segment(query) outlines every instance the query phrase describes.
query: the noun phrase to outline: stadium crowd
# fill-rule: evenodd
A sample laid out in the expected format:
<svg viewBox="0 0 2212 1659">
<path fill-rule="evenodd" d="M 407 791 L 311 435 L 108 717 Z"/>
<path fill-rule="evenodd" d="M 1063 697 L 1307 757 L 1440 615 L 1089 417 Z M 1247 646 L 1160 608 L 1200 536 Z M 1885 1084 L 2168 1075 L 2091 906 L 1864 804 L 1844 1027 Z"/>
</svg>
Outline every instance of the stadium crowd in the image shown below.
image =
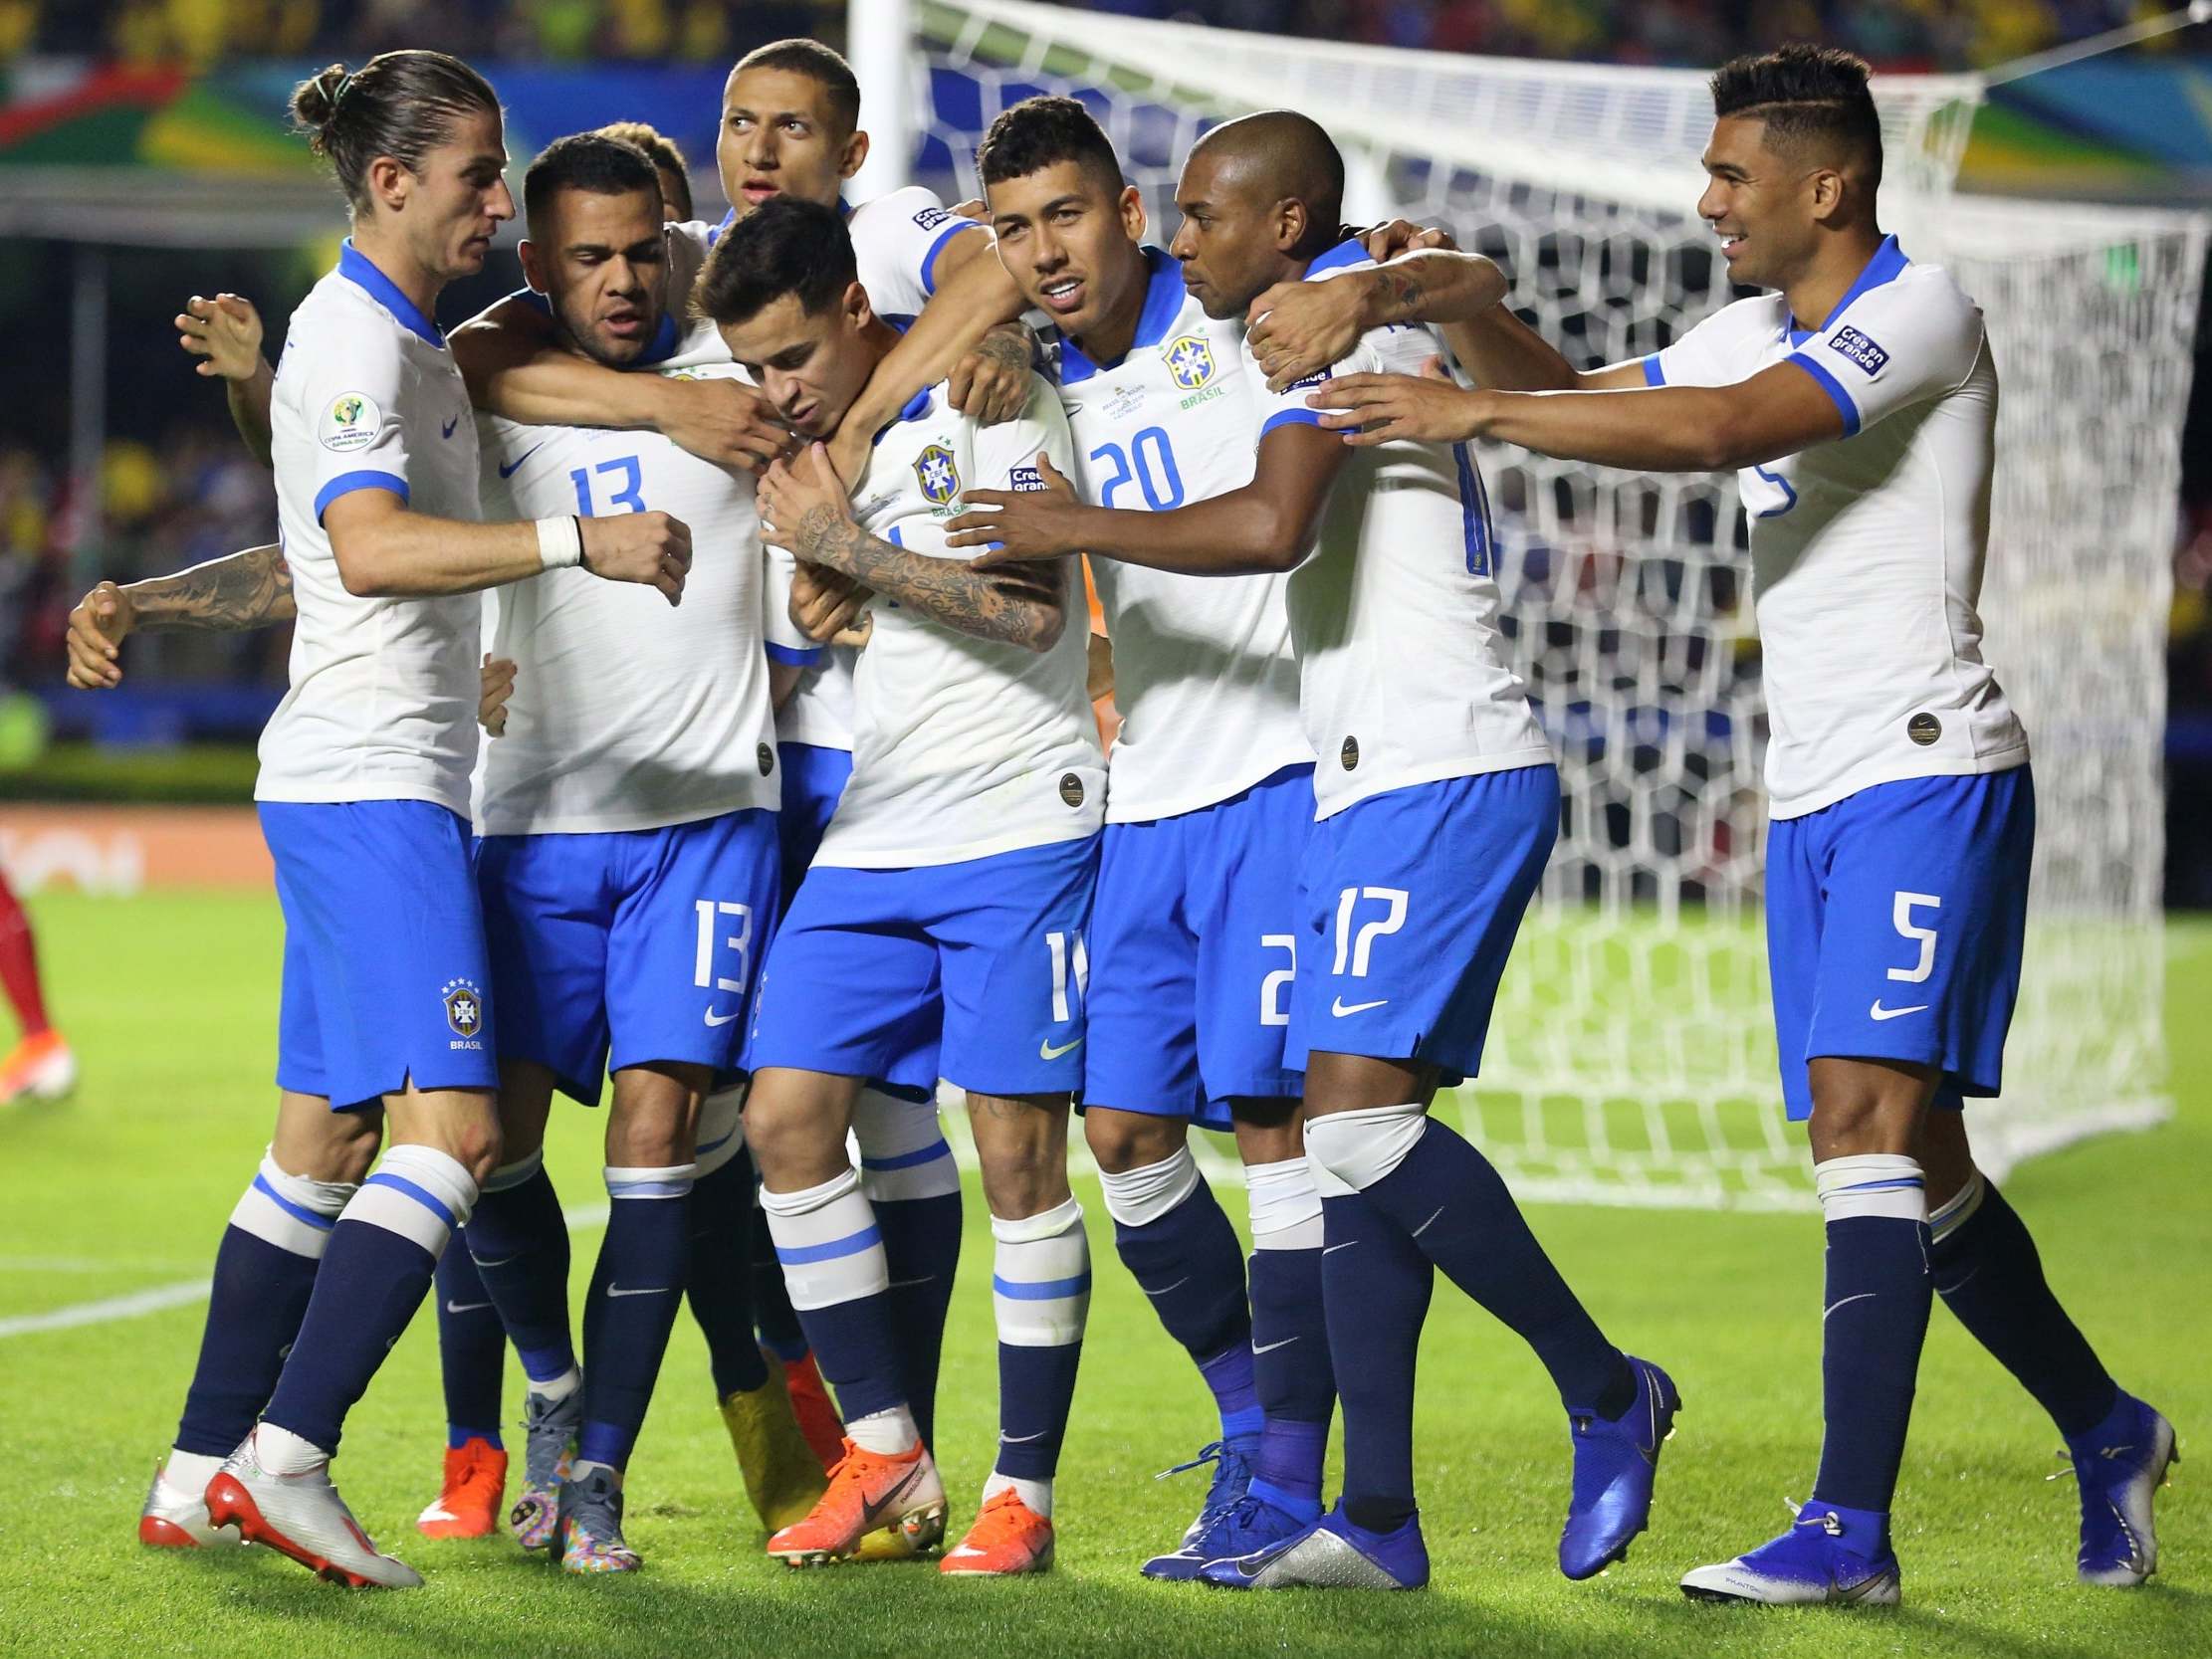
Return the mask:
<svg viewBox="0 0 2212 1659">
<path fill-rule="evenodd" d="M 1443 51 L 1696 67 L 1795 38 L 1815 38 L 1849 48 L 1884 69 L 1985 68 L 2126 23 L 2142 8 L 2123 0 L 1789 0 L 1755 5 L 1748 0 L 1102 0 L 1093 8 L 1271 33 Z M 777 31 L 833 38 L 842 30 L 843 6 L 795 0 L 0 0 L 0 60 L 22 51 L 115 56 L 126 61 L 208 63 L 246 46 L 279 55 L 360 56 L 433 36 L 468 56 L 562 61 L 614 59 L 712 61 Z"/>
</svg>

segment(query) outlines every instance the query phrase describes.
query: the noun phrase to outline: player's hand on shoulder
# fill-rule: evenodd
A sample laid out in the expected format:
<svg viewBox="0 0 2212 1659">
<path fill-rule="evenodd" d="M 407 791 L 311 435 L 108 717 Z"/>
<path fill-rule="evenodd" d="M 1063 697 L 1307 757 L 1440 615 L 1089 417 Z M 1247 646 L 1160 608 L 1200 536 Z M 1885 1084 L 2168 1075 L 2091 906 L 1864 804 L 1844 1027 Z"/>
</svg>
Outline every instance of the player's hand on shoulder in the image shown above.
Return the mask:
<svg viewBox="0 0 2212 1659">
<path fill-rule="evenodd" d="M 992 223 L 988 203 L 982 198 L 968 198 L 952 205 L 948 211 L 959 217 L 988 226 Z"/>
<path fill-rule="evenodd" d="M 980 570 L 1010 563 L 1057 557 L 1080 550 L 1070 538 L 1069 510 L 1082 506 L 1071 481 L 1057 471 L 1046 453 L 1038 452 L 1034 469 L 1041 487 L 1014 491 L 972 489 L 964 493 L 962 514 L 946 523 L 948 547 L 986 549 L 971 560 L 971 567 Z"/>
<path fill-rule="evenodd" d="M 1360 241 L 1370 259 L 1382 264 L 1404 253 L 1437 249 L 1456 252 L 1456 244 L 1449 232 L 1441 228 L 1421 226 L 1400 217 L 1363 231 L 1348 239 Z"/>
<path fill-rule="evenodd" d="M 824 644 L 863 645 L 872 627 L 865 611 L 873 590 L 842 573 L 801 558 L 795 562 L 788 601 L 790 619 L 808 637 Z"/>
<path fill-rule="evenodd" d="M 120 684 L 122 674 L 118 659 L 120 641 L 134 628 L 134 606 L 127 592 L 111 581 L 103 581 L 87 594 L 70 613 L 66 638 L 68 662 L 66 682 L 75 689 L 110 689 Z"/>
<path fill-rule="evenodd" d="M 684 522 L 661 511 L 580 518 L 584 569 L 605 579 L 653 586 L 662 592 L 672 606 L 679 603 L 693 557 L 691 530 Z"/>
<path fill-rule="evenodd" d="M 496 659 L 486 652 L 480 670 L 479 724 L 490 736 L 503 736 L 508 722 L 509 704 L 515 689 L 518 665 L 513 659 Z"/>
<path fill-rule="evenodd" d="M 995 324 L 957 366 L 947 385 L 950 401 L 957 410 L 987 427 L 1001 423 L 1021 413 L 1029 401 L 1035 342 L 1027 326 L 1017 320 Z"/>
<path fill-rule="evenodd" d="M 757 388 L 729 378 L 696 379 L 671 378 L 665 381 L 668 404 L 659 424 L 663 435 L 691 454 L 714 463 L 758 474 L 792 445 L 792 434 L 777 419 L 774 408 Z"/>
<path fill-rule="evenodd" d="M 1366 373 L 1336 377 L 1315 388 L 1306 400 L 1307 406 L 1326 411 L 1319 422 L 1323 427 L 1342 432 L 1351 445 L 1370 446 L 1394 441 L 1454 442 L 1483 435 L 1486 393 L 1459 387 L 1450 377 L 1440 357 L 1431 356 L 1420 375 Z"/>
<path fill-rule="evenodd" d="M 193 295 L 174 320 L 183 350 L 203 360 L 195 366 L 199 375 L 237 381 L 251 379 L 261 370 L 264 325 L 254 305 L 234 294 L 219 294 L 213 300 Z"/>
<path fill-rule="evenodd" d="M 1277 284 L 1260 294 L 1249 306 L 1247 343 L 1271 390 L 1278 392 L 1299 379 L 1324 371 L 1350 354 L 1365 332 L 1365 287 L 1355 278 Z"/>
</svg>

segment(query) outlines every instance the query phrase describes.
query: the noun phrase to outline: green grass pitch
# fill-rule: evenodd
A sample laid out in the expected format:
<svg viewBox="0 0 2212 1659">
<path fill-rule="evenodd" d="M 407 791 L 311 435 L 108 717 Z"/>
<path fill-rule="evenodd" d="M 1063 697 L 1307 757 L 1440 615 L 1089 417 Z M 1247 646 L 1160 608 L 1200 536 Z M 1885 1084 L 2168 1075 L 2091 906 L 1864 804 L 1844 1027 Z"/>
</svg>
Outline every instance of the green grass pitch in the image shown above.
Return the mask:
<svg viewBox="0 0 2212 1659">
<path fill-rule="evenodd" d="M 1204 1391 L 1114 1259 L 1095 1183 L 1086 1183 L 1097 1269 L 1090 1339 L 1060 1488 L 1059 1568 L 1038 1580 L 961 1583 L 906 1563 L 794 1574 L 764 1557 L 716 1415 L 697 1331 L 682 1322 L 632 1474 L 631 1534 L 649 1567 L 634 1579 L 564 1579 L 503 1541 L 427 1544 L 410 1523 L 434 1490 L 442 1438 L 432 1321 L 419 1318 L 350 1424 L 339 1477 L 366 1529 L 429 1575 L 415 1595 L 346 1594 L 260 1551 L 184 1558 L 139 1550 L 132 1528 L 151 1464 L 171 1434 L 200 1330 L 198 1303 L 99 1324 L 0 1337 L 0 1652 L 45 1655 L 759 1655 L 1397 1654 L 2151 1656 L 2212 1654 L 2212 1509 L 2189 1463 L 2161 1502 L 2163 1571 L 2140 1592 L 2088 1591 L 2073 1582 L 2074 1500 L 2048 1420 L 1937 1308 L 1897 1523 L 1906 1603 L 1896 1614 L 1691 1606 L 1673 1587 L 1682 1568 L 1745 1549 L 1780 1529 L 1785 1493 L 1805 1497 L 1818 1450 L 1818 1218 L 1542 1207 L 1533 1223 L 1612 1334 L 1672 1369 L 1687 1403 L 1661 1475 L 1654 1531 L 1600 1580 L 1568 1585 L 1552 1563 L 1569 1458 L 1558 1405 L 1526 1349 L 1447 1287 L 1439 1287 L 1425 1346 L 1419 1469 L 1437 1586 L 1425 1595 L 1232 1595 L 1143 1582 L 1134 1563 L 1176 1538 L 1200 1494 L 1195 1477 L 1152 1479 L 1209 1437 Z M 269 1121 L 280 924 L 271 898 L 164 894 L 125 902 L 55 896 L 34 905 L 54 1003 L 85 1063 L 74 1100 L 0 1111 L 0 1321 L 176 1284 L 201 1275 Z M 2008 1183 L 2059 1288 L 2122 1380 L 2159 1403 L 2189 1443 L 2212 1418 L 2212 1200 L 2211 927 L 2170 929 L 2169 1021 L 2179 1117 L 2151 1135 L 2103 1140 L 2027 1166 Z M 940 1439 L 958 1527 L 969 1514 L 994 1442 L 988 1228 L 972 1188 L 968 1264 L 948 1348 Z M 575 1202 L 597 1198 L 595 1124 L 574 1110 L 557 1114 L 549 1162 Z"/>
</svg>

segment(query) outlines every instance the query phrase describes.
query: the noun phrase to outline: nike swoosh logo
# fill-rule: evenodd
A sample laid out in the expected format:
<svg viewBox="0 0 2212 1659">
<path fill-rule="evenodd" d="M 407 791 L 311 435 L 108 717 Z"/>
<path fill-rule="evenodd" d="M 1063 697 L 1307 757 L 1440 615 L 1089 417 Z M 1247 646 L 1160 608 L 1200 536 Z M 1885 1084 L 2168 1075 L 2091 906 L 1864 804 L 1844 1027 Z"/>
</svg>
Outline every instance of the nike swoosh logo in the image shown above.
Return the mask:
<svg viewBox="0 0 2212 1659">
<path fill-rule="evenodd" d="M 1340 996 L 1332 1000 L 1332 1015 L 1340 1018 L 1386 1005 L 1389 999 L 1380 999 L 1347 1005 Z"/>
<path fill-rule="evenodd" d="M 1058 1058 L 1070 1052 L 1085 1040 L 1079 1037 L 1063 1045 L 1055 1047 L 1047 1041 L 1040 1043 L 1039 1058 L 1048 1061 Z"/>
<path fill-rule="evenodd" d="M 1346 1248 L 1350 1248 L 1360 1241 L 1349 1241 L 1333 1246 L 1326 1246 L 1323 1251 L 1324 1256 Z"/>
<path fill-rule="evenodd" d="M 1824 1321 L 1836 1311 L 1857 1301 L 1871 1299 L 1879 1293 L 1861 1293 L 1854 1296 L 1845 1298 L 1827 1308 L 1824 1313 Z"/>
<path fill-rule="evenodd" d="M 934 1282 L 935 1275 L 913 1278 L 887 1281 L 887 1289 L 893 1290 L 920 1286 Z"/>
<path fill-rule="evenodd" d="M 1046 1430 L 1019 1436 L 1009 1436 L 1002 1433 L 998 1437 L 1000 1444 L 1016 1444 L 1034 1441 L 1042 1438 L 1050 1431 Z"/>
<path fill-rule="evenodd" d="M 1930 1005 L 1923 1004 L 1896 1008 L 1885 1008 L 1878 997 L 1870 1008 L 1870 1015 L 1877 1022 L 1884 1021 L 1905 1015 L 1926 1010 Z"/>
<path fill-rule="evenodd" d="M 513 462 L 500 464 L 498 468 L 499 475 L 502 480 L 510 478 L 543 444 L 535 446 Z"/>
<path fill-rule="evenodd" d="M 864 1503 L 864 1530 L 873 1531 L 879 1519 L 891 1509 L 917 1482 L 921 1471 L 918 1464 L 906 1471 L 899 1481 L 879 1495 L 873 1503 Z"/>
<path fill-rule="evenodd" d="M 1413 1230 L 1410 1236 L 1418 1239 L 1441 1214 L 1445 1206 L 1439 1205 L 1438 1209 L 1417 1228 Z"/>
<path fill-rule="evenodd" d="M 605 1293 L 611 1298 L 664 1294 L 669 1294 L 678 1287 L 644 1287 L 622 1288 L 610 1283 Z"/>
<path fill-rule="evenodd" d="M 513 1255 L 500 1258 L 473 1258 L 475 1265 L 480 1269 L 502 1267 L 519 1258 Z"/>
<path fill-rule="evenodd" d="M 1148 1297 L 1156 1297 L 1168 1294 L 1188 1282 L 1190 1276 L 1185 1276 L 1167 1286 L 1156 1289 L 1149 1287 L 1140 1287 Z"/>
<path fill-rule="evenodd" d="M 490 1308 L 494 1305 L 489 1300 L 470 1304 L 460 1304 L 448 1299 L 445 1305 L 446 1313 L 456 1315 Z"/>
<path fill-rule="evenodd" d="M 952 1557 L 968 1557 L 984 1555 L 988 1553 L 977 1547 L 962 1545 L 949 1553 Z"/>
<path fill-rule="evenodd" d="M 710 1028 L 716 1028 L 732 1022 L 741 1017 L 735 1012 L 718 1017 L 716 1009 L 710 1008 L 704 1015 L 705 1024 Z"/>
<path fill-rule="evenodd" d="M 1301 1339 L 1294 1337 L 1265 1345 L 1254 1345 L 1251 1350 L 1254 1355 L 1262 1354 L 1291 1345 Z"/>
<path fill-rule="evenodd" d="M 458 425 L 459 415 L 443 423 L 442 436 L 448 439 L 452 436 Z"/>
</svg>

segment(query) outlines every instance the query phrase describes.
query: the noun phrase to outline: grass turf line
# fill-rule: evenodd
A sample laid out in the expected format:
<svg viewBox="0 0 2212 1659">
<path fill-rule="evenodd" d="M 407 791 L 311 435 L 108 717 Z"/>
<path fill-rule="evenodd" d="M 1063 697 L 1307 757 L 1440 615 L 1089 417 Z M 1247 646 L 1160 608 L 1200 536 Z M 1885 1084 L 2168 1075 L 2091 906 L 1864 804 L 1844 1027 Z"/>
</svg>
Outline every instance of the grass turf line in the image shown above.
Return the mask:
<svg viewBox="0 0 2212 1659">
<path fill-rule="evenodd" d="M 1419 1446 L 1424 1516 L 1438 1586 L 1423 1596 L 1234 1595 L 1143 1583 L 1134 1563 L 1178 1537 L 1199 1496 L 1198 1477 L 1150 1478 L 1210 1437 L 1204 1391 L 1115 1260 L 1095 1182 L 1084 1185 L 1097 1269 L 1090 1339 L 1060 1485 L 1059 1569 L 1020 1583 L 945 1582 L 926 1564 L 793 1573 L 762 1557 L 718 1417 L 696 1329 L 682 1321 L 632 1473 L 631 1537 L 649 1562 L 634 1579 L 564 1580 L 505 1542 L 429 1544 L 410 1525 L 435 1490 L 442 1436 L 432 1320 L 418 1318 L 350 1423 L 338 1476 L 364 1527 L 430 1576 L 425 1592 L 349 1596 L 259 1551 L 181 1559 L 137 1548 L 132 1523 L 153 1461 L 170 1437 L 200 1331 L 199 1307 L 0 1342 L 0 1417 L 13 1458 L 0 1498 L 0 1653 L 506 1657 L 543 1649 L 615 1658 L 739 1652 L 793 1655 L 1363 1654 L 1706 1655 L 2199 1655 L 2212 1650 L 2212 1521 L 2187 1464 L 2161 1502 L 2162 1572 L 2143 1592 L 2087 1591 L 2073 1583 L 2074 1500 L 2047 1418 L 1937 1308 L 1897 1514 L 1906 1603 L 1895 1615 L 1691 1606 L 1673 1588 L 1681 1569 L 1749 1548 L 1781 1528 L 1783 1495 L 1806 1496 L 1818 1450 L 1818 1218 L 1541 1207 L 1536 1228 L 1611 1333 L 1674 1372 L 1687 1404 L 1662 1472 L 1655 1527 L 1622 1567 L 1579 1587 L 1559 1578 L 1552 1555 L 1566 1497 L 1568 1447 L 1558 1406 L 1526 1348 L 1444 1286 L 1426 1335 Z M 54 1006 L 85 1062 L 77 1098 L 0 1114 L 0 1318 L 37 1313 L 202 1274 L 269 1122 L 280 927 L 273 898 L 165 894 L 115 902 L 57 895 L 34 903 Z M 2201 1171 L 2212 1166 L 2212 926 L 2170 928 L 2169 1028 L 2180 1115 L 2151 1136 L 2110 1138 L 2029 1165 L 2007 1182 L 2060 1291 L 2121 1379 L 2162 1406 L 2189 1444 L 2212 1413 L 2212 1250 Z M 972 1514 L 994 1440 L 988 1221 L 971 1185 L 968 1251 L 948 1350 L 940 1435 L 957 1528 Z M 564 1107 L 549 1141 L 549 1167 L 576 1203 L 597 1201 L 597 1121 Z M 595 1244 L 584 1236 L 575 1257 L 579 1298 Z"/>
</svg>

